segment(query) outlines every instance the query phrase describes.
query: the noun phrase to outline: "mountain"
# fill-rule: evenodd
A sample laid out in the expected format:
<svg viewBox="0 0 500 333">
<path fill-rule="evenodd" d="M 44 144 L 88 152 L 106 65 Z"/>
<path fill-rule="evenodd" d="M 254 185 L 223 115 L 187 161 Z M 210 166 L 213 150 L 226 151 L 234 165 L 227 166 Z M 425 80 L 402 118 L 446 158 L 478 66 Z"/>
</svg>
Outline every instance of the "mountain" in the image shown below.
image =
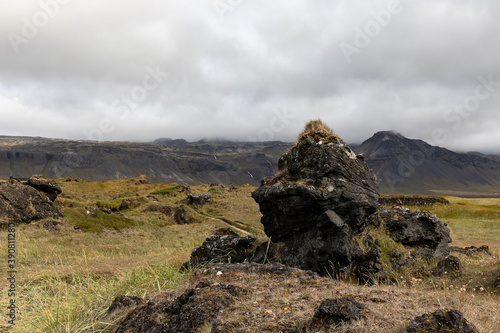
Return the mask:
<svg viewBox="0 0 500 333">
<path fill-rule="evenodd" d="M 401 193 L 424 194 L 439 193 L 443 194 L 450 193 L 489 193 L 493 194 L 500 192 L 500 159 L 496 156 L 489 156 L 476 153 L 461 154 L 440 147 L 432 146 L 421 140 L 409 139 L 397 133 L 385 131 L 376 133 L 353 150 L 358 154 L 363 154 L 367 163 L 379 179 L 380 186 L 382 193 Z"/>
<path fill-rule="evenodd" d="M 34 137 L 16 137 L 0 136 L 0 179 L 7 179 L 11 176 L 18 178 L 26 178 L 34 174 L 40 174 L 49 178 L 60 178 L 71 176 L 96 181 L 113 179 L 134 178 L 141 174 L 147 175 L 150 182 L 193 184 L 210 183 L 259 185 L 261 178 L 274 175 L 279 157 L 291 147 L 293 143 L 275 142 L 247 142 L 209 141 L 188 142 L 182 139 L 161 138 L 149 143 L 77 141 Z M 408 194 L 470 194 L 493 195 L 500 192 L 500 156 L 484 155 L 476 152 L 463 154 L 430 145 L 420 140 L 409 139 L 397 133 L 385 131 L 377 133 L 360 145 L 350 145 L 357 154 L 363 154 L 368 165 L 378 177 L 381 193 Z"/>
<path fill-rule="evenodd" d="M 210 142 L 204 141 L 189 143 L 184 140 L 160 139 L 152 143 L 76 141 L 35 137 L 12 137 L 0 136 L 0 179 L 7 179 L 11 176 L 18 178 L 26 178 L 34 174 L 40 174 L 50 178 L 60 178 L 70 176 L 96 181 L 114 179 L 133 178 L 145 173 L 151 182 L 196 184 L 213 182 L 238 185 L 243 184 L 259 185 L 262 178 L 266 176 L 272 176 L 276 170 L 276 163 L 279 158 L 292 144 L 281 142 Z"/>
</svg>

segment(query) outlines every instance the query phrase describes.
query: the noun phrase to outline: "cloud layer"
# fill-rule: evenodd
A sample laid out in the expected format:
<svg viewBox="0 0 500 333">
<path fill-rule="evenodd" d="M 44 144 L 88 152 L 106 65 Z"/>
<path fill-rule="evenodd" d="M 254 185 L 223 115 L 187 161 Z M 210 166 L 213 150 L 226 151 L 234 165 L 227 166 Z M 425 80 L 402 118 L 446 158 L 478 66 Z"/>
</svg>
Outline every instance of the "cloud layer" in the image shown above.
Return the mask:
<svg viewBox="0 0 500 333">
<path fill-rule="evenodd" d="M 190 140 L 205 138 L 225 138 L 239 140 L 293 140 L 308 119 L 321 118 L 348 142 L 361 142 L 379 130 L 395 130 L 406 136 L 460 151 L 474 150 L 500 154 L 500 46 L 498 42 L 500 3 L 493 1 L 438 0 L 430 2 L 410 1 L 333 1 L 280 0 L 268 2 L 258 0 L 168 1 L 152 0 L 96 1 L 53 0 L 23 1 L 6 0 L 0 3 L 0 135 L 34 135 L 77 139 L 150 141 L 160 137 L 183 138 Z"/>
</svg>

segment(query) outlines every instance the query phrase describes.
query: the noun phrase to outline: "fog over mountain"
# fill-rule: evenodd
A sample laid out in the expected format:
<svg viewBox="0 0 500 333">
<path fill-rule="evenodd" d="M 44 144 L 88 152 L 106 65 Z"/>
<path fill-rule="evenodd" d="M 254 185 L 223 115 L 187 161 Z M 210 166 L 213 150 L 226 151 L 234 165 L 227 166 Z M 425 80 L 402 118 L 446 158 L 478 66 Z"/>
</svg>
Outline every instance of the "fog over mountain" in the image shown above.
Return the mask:
<svg viewBox="0 0 500 333">
<path fill-rule="evenodd" d="M 207 138 L 222 138 L 241 141 L 294 140 L 306 121 L 320 117 L 348 142 L 361 143 L 369 134 L 385 129 L 395 130 L 406 136 L 457 151 L 475 151 L 500 154 L 500 93 L 500 45 L 496 37 L 500 27 L 500 3 L 494 0 L 476 1 L 439 0 L 435 1 L 377 0 L 308 1 L 304 0 L 250 1 L 245 0 L 141 1 L 5 0 L 0 6 L 0 134 L 98 140 L 151 141 L 160 137 L 181 138 L 191 141 Z"/>
</svg>

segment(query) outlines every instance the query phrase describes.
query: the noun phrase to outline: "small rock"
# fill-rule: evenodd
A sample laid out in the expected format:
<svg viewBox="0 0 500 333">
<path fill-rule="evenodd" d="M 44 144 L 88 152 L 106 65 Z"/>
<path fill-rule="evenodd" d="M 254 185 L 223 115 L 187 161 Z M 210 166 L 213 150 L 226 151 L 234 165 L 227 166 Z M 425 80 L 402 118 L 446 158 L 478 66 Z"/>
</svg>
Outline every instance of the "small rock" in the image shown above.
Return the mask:
<svg viewBox="0 0 500 333">
<path fill-rule="evenodd" d="M 500 289 L 500 275 L 495 281 L 493 286 L 495 287 L 493 288 Z"/>
<path fill-rule="evenodd" d="M 206 204 L 206 203 L 211 201 L 211 194 L 207 192 L 204 192 L 202 193 L 188 194 L 187 199 L 187 204 L 192 204 L 201 205 Z"/>
<path fill-rule="evenodd" d="M 220 228 L 207 238 L 201 246 L 192 250 L 190 261 L 183 264 L 183 268 L 187 268 L 190 266 L 196 266 L 204 263 L 213 262 L 243 262 L 249 256 L 248 251 L 256 239 L 251 236 L 241 237 L 229 228 Z M 223 274 L 222 272 L 218 272 L 217 275 Z"/>
<path fill-rule="evenodd" d="M 316 311 L 312 320 L 324 325 L 339 324 L 349 322 L 356 319 L 360 318 L 362 315 L 362 311 L 366 309 L 366 306 L 353 300 L 350 298 L 341 298 L 337 299 L 330 299 L 324 300 Z"/>
<path fill-rule="evenodd" d="M 461 271 L 461 263 L 460 259 L 454 256 L 451 255 L 446 258 L 438 262 L 437 266 L 433 271 L 433 275 L 436 276 L 441 276 L 445 274 L 455 275 Z"/>
<path fill-rule="evenodd" d="M 409 325 L 404 333 L 419 333 L 423 332 L 444 333 L 454 332 L 471 333 L 479 333 L 473 326 L 469 324 L 460 311 L 453 309 L 447 310 L 439 310 L 429 314 L 425 314 L 414 319 Z"/>
<path fill-rule="evenodd" d="M 55 233 L 57 230 L 58 225 L 62 224 L 61 223 L 57 221 L 53 220 L 49 220 L 44 222 L 43 227 L 47 230 L 52 233 Z"/>
</svg>

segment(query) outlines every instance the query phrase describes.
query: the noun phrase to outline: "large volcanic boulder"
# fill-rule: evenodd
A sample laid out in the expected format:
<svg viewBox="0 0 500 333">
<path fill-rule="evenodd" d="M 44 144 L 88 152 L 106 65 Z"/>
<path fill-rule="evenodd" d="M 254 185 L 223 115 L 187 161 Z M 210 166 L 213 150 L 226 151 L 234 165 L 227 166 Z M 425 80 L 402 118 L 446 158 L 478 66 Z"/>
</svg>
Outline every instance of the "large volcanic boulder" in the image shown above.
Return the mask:
<svg viewBox="0 0 500 333">
<path fill-rule="evenodd" d="M 416 249 L 414 252 L 420 256 L 429 258 L 434 257 L 443 258 L 449 255 L 450 249 L 448 245 L 452 240 L 450 236 L 450 231 L 447 226 L 437 215 L 417 210 L 413 210 L 403 207 L 395 207 L 389 210 L 379 206 L 377 213 L 373 215 L 379 220 L 374 224 L 380 224 L 388 230 L 391 238 L 395 241 Z"/>
<path fill-rule="evenodd" d="M 35 187 L 23 184 L 17 181 L 10 181 L 0 185 L 0 220 L 19 222 L 30 222 L 34 220 L 46 218 L 58 218 L 63 215 L 58 204 L 53 202 L 46 192 L 39 190 Z"/>
<path fill-rule="evenodd" d="M 273 178 L 264 180 L 262 185 L 251 194 L 258 204 L 263 215 L 261 221 L 271 242 L 260 245 L 256 253 L 255 261 L 276 260 L 288 265 L 325 274 L 350 274 L 358 259 L 362 257 L 363 252 L 354 238 L 364 230 L 368 222 L 366 218 L 376 210 L 379 198 L 378 187 L 375 176 L 369 169 L 362 156 L 356 155 L 342 139 L 330 133 L 319 130 L 302 134 L 296 145 L 283 155 L 279 161 L 279 173 Z"/>
</svg>

